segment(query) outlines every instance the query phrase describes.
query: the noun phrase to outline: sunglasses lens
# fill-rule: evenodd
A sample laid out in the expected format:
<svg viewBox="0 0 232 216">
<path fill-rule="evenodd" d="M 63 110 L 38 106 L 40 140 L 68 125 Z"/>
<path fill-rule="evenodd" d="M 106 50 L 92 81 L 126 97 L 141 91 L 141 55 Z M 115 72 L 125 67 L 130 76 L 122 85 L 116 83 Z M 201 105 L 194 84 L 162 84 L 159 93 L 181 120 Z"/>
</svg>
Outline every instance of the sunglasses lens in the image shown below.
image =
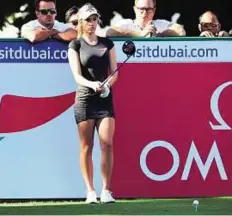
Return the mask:
<svg viewBox="0 0 232 216">
<path fill-rule="evenodd" d="M 52 15 L 56 14 L 56 10 L 54 9 L 41 9 L 40 12 L 42 15 L 48 15 L 50 13 Z"/>
<path fill-rule="evenodd" d="M 209 27 L 213 28 L 218 27 L 218 24 L 208 23 L 201 23 L 204 28 L 209 28 Z"/>
<path fill-rule="evenodd" d="M 50 9 L 50 14 L 56 14 L 56 10 L 54 9 Z"/>
<path fill-rule="evenodd" d="M 72 23 L 71 21 L 72 25 L 77 26 L 78 25 L 78 21 L 72 21 Z"/>
<path fill-rule="evenodd" d="M 144 11 L 147 13 L 153 12 L 155 7 L 153 8 L 149 7 L 145 8 L 147 7 L 136 7 L 139 11 L 143 12 Z"/>
<path fill-rule="evenodd" d="M 47 15 L 48 13 L 48 11 L 46 10 L 40 10 L 40 13 L 43 15 Z"/>
</svg>

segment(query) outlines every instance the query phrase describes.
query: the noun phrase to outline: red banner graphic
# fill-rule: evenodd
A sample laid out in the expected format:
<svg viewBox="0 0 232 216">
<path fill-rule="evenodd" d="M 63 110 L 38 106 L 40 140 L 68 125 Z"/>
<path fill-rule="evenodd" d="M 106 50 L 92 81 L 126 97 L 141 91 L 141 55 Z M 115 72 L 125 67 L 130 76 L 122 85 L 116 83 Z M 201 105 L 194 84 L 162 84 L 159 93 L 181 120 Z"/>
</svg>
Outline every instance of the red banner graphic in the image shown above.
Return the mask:
<svg viewBox="0 0 232 216">
<path fill-rule="evenodd" d="M 121 69 L 119 80 L 114 89 L 114 99 L 116 114 L 116 130 L 114 147 L 115 159 L 113 177 L 113 190 L 116 197 L 173 197 L 232 196 L 232 102 L 232 63 L 183 63 L 153 64 L 128 64 Z"/>
</svg>

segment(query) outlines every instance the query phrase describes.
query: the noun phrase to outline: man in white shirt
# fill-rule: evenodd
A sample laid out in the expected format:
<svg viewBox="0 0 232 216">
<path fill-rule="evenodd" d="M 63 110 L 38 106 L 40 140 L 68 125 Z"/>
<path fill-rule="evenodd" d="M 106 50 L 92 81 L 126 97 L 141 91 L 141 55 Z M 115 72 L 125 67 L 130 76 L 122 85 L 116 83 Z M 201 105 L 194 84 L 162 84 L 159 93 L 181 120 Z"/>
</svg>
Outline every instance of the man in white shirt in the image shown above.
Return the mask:
<svg viewBox="0 0 232 216">
<path fill-rule="evenodd" d="M 185 31 L 181 25 L 177 24 L 173 24 L 170 22 L 166 20 L 153 20 L 154 14 L 155 16 L 156 6 L 156 0 L 135 0 L 134 11 L 136 16 L 135 20 L 127 19 L 119 21 L 116 25 L 112 26 L 107 30 L 106 35 L 106 36 L 110 37 L 111 36 L 117 36 L 138 37 L 142 37 L 163 36 L 184 36 L 186 35 Z"/>
<path fill-rule="evenodd" d="M 76 38 L 77 36 L 77 31 L 69 27 L 68 25 L 55 20 L 55 18 L 57 14 L 56 5 L 56 1 L 54 0 L 35 0 L 35 11 L 37 18 L 38 19 L 30 21 L 22 26 L 21 31 L 21 36 L 27 39 L 33 43 L 33 42 L 37 42 L 45 40 L 49 38 L 52 38 L 65 41 L 70 41 Z"/>
</svg>

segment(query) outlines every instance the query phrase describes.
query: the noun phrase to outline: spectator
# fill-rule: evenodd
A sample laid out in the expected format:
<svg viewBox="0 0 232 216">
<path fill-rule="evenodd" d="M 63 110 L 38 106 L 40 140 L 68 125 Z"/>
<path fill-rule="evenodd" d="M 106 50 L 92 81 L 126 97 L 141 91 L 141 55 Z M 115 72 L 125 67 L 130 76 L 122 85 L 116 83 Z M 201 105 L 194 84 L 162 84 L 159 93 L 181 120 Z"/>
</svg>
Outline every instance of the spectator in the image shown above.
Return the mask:
<svg viewBox="0 0 232 216">
<path fill-rule="evenodd" d="M 49 38 L 52 38 L 65 41 L 70 41 L 76 38 L 77 34 L 75 30 L 71 28 L 67 25 L 56 20 L 55 19 L 55 18 L 57 14 L 56 5 L 56 1 L 54 0 L 35 0 L 35 11 L 37 18 L 38 19 L 30 21 L 22 26 L 21 31 L 21 35 L 25 38 L 32 42 L 37 42 L 45 40 Z"/>
<path fill-rule="evenodd" d="M 109 28 L 106 33 L 106 36 L 119 36 L 138 37 L 142 37 L 163 36 L 184 36 L 186 35 L 185 31 L 181 25 L 177 24 L 173 24 L 170 22 L 166 20 L 162 20 L 158 19 L 157 20 L 153 20 L 156 10 L 156 0 L 135 0 L 134 10 L 135 14 L 135 20 L 130 19 L 126 19 L 119 22 L 115 25 Z"/>
<path fill-rule="evenodd" d="M 72 7 L 66 12 L 65 17 L 66 22 L 70 27 L 74 29 L 78 32 L 78 13 L 79 9 L 75 6 Z M 99 36 L 105 37 L 105 31 L 100 28 L 101 22 L 100 18 L 99 17 L 99 22 L 97 26 L 96 33 Z"/>
<path fill-rule="evenodd" d="M 66 23 L 72 28 L 76 30 L 77 29 L 78 21 L 78 8 L 75 6 L 72 7 L 66 12 L 65 17 Z"/>
<path fill-rule="evenodd" d="M 229 36 L 232 36 L 232 28 L 229 32 Z"/>
<path fill-rule="evenodd" d="M 200 36 L 203 37 L 226 37 L 230 35 L 225 31 L 220 31 L 221 29 L 221 24 L 220 24 L 218 19 L 216 15 L 210 11 L 208 11 L 206 12 L 200 16 L 199 20 L 199 24 L 198 27 L 200 32 Z"/>
</svg>

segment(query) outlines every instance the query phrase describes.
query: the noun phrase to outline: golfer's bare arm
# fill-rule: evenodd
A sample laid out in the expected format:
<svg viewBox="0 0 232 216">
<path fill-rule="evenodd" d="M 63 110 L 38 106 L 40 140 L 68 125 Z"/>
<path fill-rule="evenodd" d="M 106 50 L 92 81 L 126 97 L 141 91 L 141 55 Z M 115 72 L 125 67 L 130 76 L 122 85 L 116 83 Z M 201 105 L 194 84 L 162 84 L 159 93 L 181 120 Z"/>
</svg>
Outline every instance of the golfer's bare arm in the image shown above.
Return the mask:
<svg viewBox="0 0 232 216">
<path fill-rule="evenodd" d="M 117 69 L 117 65 L 116 54 L 114 46 L 110 51 L 109 53 L 110 65 L 110 71 L 111 73 L 115 71 Z M 108 82 L 111 87 L 117 80 L 118 78 L 118 72 L 116 72 Z"/>
<path fill-rule="evenodd" d="M 69 48 L 68 51 L 68 58 L 70 66 L 74 76 L 75 80 L 77 83 L 77 84 L 91 88 L 92 86 L 91 84 L 92 82 L 84 78 L 82 75 L 80 63 L 78 52 L 71 48 Z"/>
</svg>

